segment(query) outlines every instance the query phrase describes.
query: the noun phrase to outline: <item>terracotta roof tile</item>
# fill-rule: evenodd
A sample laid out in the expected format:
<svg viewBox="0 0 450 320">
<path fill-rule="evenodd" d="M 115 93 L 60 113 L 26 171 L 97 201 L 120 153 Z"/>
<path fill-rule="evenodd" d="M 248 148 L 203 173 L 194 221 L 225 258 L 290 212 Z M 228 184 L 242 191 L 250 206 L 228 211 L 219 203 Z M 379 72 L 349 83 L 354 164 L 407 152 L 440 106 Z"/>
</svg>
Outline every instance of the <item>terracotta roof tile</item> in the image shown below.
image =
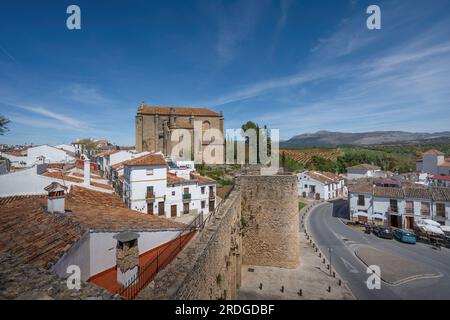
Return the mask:
<svg viewBox="0 0 450 320">
<path fill-rule="evenodd" d="M 109 150 L 105 151 L 95 154 L 94 157 L 101 157 L 106 156 L 119 152 L 119 150 Z"/>
<path fill-rule="evenodd" d="M 143 156 L 128 160 L 123 162 L 124 167 L 125 166 L 156 166 L 167 165 L 167 164 L 164 158 L 161 154 L 148 154 Z"/>
<path fill-rule="evenodd" d="M 428 188 L 414 187 L 404 187 L 403 189 L 405 198 L 409 198 L 426 199 L 430 199 L 431 197 L 431 193 L 429 189 Z"/>
<path fill-rule="evenodd" d="M 440 165 L 437 167 L 441 167 L 450 168 L 450 161 L 446 161 L 444 162 Z"/>
<path fill-rule="evenodd" d="M 373 191 L 373 195 L 377 197 L 396 198 L 404 198 L 404 193 L 402 188 L 388 187 L 374 187 Z"/>
<path fill-rule="evenodd" d="M 329 172 L 309 171 L 306 174 L 311 178 L 324 184 L 336 183 L 337 182 L 343 179 L 337 175 L 334 174 Z"/>
<path fill-rule="evenodd" d="M 431 149 L 423 153 L 423 155 L 444 155 L 444 153 L 438 150 L 434 149 Z"/>
<path fill-rule="evenodd" d="M 192 115 L 197 116 L 206 116 L 219 117 L 220 114 L 209 109 L 205 108 L 184 108 L 180 107 L 162 106 L 139 106 L 138 113 L 144 114 L 148 114 L 171 115 L 171 109 L 173 109 L 175 115 L 188 116 Z"/>
<path fill-rule="evenodd" d="M 47 200 L 46 196 L 33 196 L 0 198 L 0 253 L 8 253 L 14 255 L 23 263 L 29 263 L 39 265 L 48 268 L 59 260 L 64 253 L 89 230 L 106 230 L 111 231 L 134 230 L 181 229 L 186 225 L 169 219 L 151 215 L 142 214 L 128 209 L 117 196 L 87 189 L 80 187 L 72 186 L 70 193 L 66 195 L 66 214 L 53 214 L 46 212 Z"/>
<path fill-rule="evenodd" d="M 357 164 L 359 165 L 352 166 L 347 168 L 348 171 L 348 169 L 363 170 L 380 170 L 381 168 L 377 166 L 369 164 Z"/>
<path fill-rule="evenodd" d="M 348 190 L 349 192 L 362 193 L 372 193 L 373 191 L 373 183 L 370 181 L 355 181 L 348 185 Z"/>
<path fill-rule="evenodd" d="M 450 176 L 432 176 L 431 179 L 434 180 L 443 180 L 450 181 Z"/>
<path fill-rule="evenodd" d="M 71 245 L 80 239 L 82 234 L 86 231 L 80 225 L 63 215 L 47 213 L 44 205 L 46 201 L 46 197 L 33 196 L 31 197 L 13 197 L 5 199 L 1 199 L 0 214 L 0 249 L 2 253 L 9 253 L 14 255 L 23 263 L 30 263 L 42 266 L 47 268 L 54 264 L 67 250 Z"/>
<path fill-rule="evenodd" d="M 167 185 L 187 184 L 194 183 L 196 182 L 191 180 L 190 180 L 179 177 L 172 173 L 168 173 L 167 176 Z"/>
<path fill-rule="evenodd" d="M 450 188 L 444 187 L 431 187 L 431 191 L 432 199 L 435 201 L 441 201 L 450 202 Z"/>
<path fill-rule="evenodd" d="M 198 175 L 194 175 L 195 179 L 197 180 L 199 185 L 206 184 L 215 184 L 217 183 L 216 180 L 213 179 L 205 176 Z"/>
</svg>

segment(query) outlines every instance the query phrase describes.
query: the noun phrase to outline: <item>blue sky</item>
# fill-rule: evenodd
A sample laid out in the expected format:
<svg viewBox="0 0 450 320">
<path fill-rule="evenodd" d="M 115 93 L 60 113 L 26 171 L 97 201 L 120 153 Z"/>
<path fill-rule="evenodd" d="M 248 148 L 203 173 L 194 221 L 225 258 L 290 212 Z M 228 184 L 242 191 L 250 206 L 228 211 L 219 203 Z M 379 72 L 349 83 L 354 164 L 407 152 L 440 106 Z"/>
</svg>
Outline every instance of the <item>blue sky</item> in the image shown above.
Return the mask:
<svg viewBox="0 0 450 320">
<path fill-rule="evenodd" d="M 286 139 L 297 134 L 322 130 L 355 132 L 383 130 L 427 131 L 432 132 L 450 130 L 450 1 L 370 1 L 344 0 L 296 1 L 292 0 L 206 1 L 17 1 L 2 1 L 0 13 L 0 113 L 11 119 L 10 132 L 0 138 L 0 143 L 68 143 L 79 137 L 105 138 L 119 144 L 134 145 L 134 115 L 141 101 L 154 105 L 205 107 L 224 112 L 226 127 L 236 128 L 249 119 L 280 130 L 281 139 Z M 69 31 L 66 27 L 66 7 L 75 3 L 81 7 L 82 30 Z M 366 28 L 366 7 L 371 4 L 380 5 L 382 15 L 382 29 L 371 31 Z"/>
</svg>

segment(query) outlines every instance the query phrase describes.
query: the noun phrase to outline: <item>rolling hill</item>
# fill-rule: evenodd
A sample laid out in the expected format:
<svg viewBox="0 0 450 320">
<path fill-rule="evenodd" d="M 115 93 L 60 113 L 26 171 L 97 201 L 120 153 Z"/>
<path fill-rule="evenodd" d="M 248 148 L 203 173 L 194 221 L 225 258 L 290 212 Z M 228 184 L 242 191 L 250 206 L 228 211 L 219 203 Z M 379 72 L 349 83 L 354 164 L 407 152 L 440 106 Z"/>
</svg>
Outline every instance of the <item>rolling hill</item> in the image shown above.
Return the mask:
<svg viewBox="0 0 450 320">
<path fill-rule="evenodd" d="M 405 144 L 442 143 L 450 143 L 450 131 L 433 133 L 419 133 L 399 131 L 381 131 L 357 133 L 336 132 L 324 131 L 317 131 L 319 132 L 302 134 L 293 137 L 288 140 L 280 142 L 280 147 L 285 148 L 311 148 L 315 147 L 322 148 L 349 146 L 364 146 L 385 145 L 394 144 L 398 145 Z"/>
</svg>

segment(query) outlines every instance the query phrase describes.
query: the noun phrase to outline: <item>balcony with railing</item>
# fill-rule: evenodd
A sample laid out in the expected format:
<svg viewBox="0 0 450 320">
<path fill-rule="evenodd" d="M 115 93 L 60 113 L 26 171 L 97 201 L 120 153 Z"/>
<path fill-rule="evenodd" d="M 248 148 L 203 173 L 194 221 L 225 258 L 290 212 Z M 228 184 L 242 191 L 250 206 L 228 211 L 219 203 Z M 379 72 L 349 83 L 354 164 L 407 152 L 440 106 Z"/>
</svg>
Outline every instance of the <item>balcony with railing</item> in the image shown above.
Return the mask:
<svg viewBox="0 0 450 320">
<path fill-rule="evenodd" d="M 215 199 L 215 193 L 213 192 L 209 192 L 209 199 Z"/>
<path fill-rule="evenodd" d="M 399 212 L 398 207 L 394 206 L 390 206 L 390 208 L 389 206 L 386 213 L 393 214 L 398 214 Z"/>
<path fill-rule="evenodd" d="M 146 195 L 146 200 L 154 200 L 155 198 L 155 196 L 153 192 L 147 192 Z"/>
<path fill-rule="evenodd" d="M 191 199 L 191 193 L 184 193 L 182 199 L 183 197 L 183 201 L 190 201 Z"/>
</svg>

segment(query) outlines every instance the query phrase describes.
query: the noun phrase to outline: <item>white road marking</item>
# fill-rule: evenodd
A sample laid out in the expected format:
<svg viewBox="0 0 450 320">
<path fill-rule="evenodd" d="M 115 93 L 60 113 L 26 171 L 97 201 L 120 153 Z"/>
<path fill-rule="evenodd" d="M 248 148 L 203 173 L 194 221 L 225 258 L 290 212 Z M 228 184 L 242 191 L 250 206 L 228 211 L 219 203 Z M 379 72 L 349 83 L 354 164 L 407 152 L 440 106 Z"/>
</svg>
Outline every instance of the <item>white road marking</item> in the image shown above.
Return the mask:
<svg viewBox="0 0 450 320">
<path fill-rule="evenodd" d="M 340 258 L 346 267 L 349 271 L 349 272 L 354 273 L 359 273 L 359 271 L 350 263 L 346 260 L 344 258 L 340 257 Z"/>
</svg>

